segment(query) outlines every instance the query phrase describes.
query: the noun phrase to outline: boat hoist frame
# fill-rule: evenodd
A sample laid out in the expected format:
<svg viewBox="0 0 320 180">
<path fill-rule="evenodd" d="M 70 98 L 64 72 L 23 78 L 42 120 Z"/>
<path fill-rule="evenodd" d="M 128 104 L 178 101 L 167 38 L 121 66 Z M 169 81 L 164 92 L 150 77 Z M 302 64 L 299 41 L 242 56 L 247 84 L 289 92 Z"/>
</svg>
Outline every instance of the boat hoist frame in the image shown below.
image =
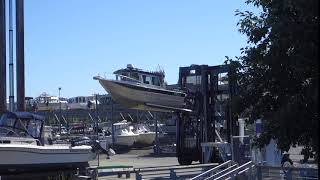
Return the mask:
<svg viewBox="0 0 320 180">
<path fill-rule="evenodd" d="M 216 142 L 217 136 L 221 140 L 220 135 L 216 136 L 217 131 L 216 123 L 219 119 L 216 113 L 221 106 L 219 106 L 220 101 L 217 99 L 218 95 L 224 95 L 228 97 L 225 101 L 221 112 L 221 107 L 220 111 L 223 115 L 222 119 L 226 121 L 224 129 L 225 129 L 224 134 L 225 139 L 229 144 L 231 135 L 236 135 L 236 118 L 233 114 L 231 106 L 232 96 L 235 95 L 236 89 L 236 83 L 230 81 L 230 66 L 226 65 L 213 66 L 203 65 L 192 65 L 187 67 L 180 67 L 179 72 L 179 80 L 178 85 L 182 90 L 187 92 L 186 103 L 186 108 L 188 111 L 181 110 L 175 111 L 177 115 L 177 146 L 176 153 L 178 160 L 181 165 L 187 165 L 192 163 L 192 161 L 198 161 L 202 162 L 202 150 L 201 143 L 212 142 Z M 224 89 L 219 88 L 219 75 L 223 74 L 227 74 L 226 78 L 228 82 Z M 211 162 L 221 162 L 221 160 L 218 149 L 213 151 L 211 158 Z"/>
</svg>

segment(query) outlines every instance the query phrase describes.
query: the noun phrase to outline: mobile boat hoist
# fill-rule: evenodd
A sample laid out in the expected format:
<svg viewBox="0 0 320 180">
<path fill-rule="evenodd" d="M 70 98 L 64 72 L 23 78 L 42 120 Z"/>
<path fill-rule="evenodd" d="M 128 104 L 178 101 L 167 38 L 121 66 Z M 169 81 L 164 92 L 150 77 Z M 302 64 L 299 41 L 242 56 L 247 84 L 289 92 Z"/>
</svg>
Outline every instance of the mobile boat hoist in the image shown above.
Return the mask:
<svg viewBox="0 0 320 180">
<path fill-rule="evenodd" d="M 219 148 L 222 146 L 214 146 L 212 151 L 204 151 L 204 146 L 207 144 L 214 144 L 229 145 L 230 148 L 231 135 L 237 135 L 236 126 L 236 117 L 233 115 L 232 110 L 231 101 L 236 92 L 236 82 L 232 82 L 231 75 L 230 66 L 226 65 L 213 66 L 201 65 L 193 65 L 186 67 L 180 67 L 179 72 L 179 87 L 187 93 L 186 101 L 186 108 L 192 111 L 183 111 L 185 110 L 176 111 L 177 115 L 177 156 L 178 160 L 181 165 L 187 165 L 192 163 L 192 161 L 199 161 L 202 163 L 209 163 L 225 161 L 231 159 L 231 150 L 227 151 Z"/>
<path fill-rule="evenodd" d="M 207 66 L 209 65 L 192 65 L 185 67 L 180 67 L 179 72 L 179 79 L 178 84 L 179 88 L 187 94 L 185 98 L 185 107 L 183 108 L 169 107 L 146 103 L 147 106 L 153 107 L 158 109 L 171 110 L 177 114 L 177 119 L 176 124 L 177 128 L 176 137 L 176 154 L 179 164 L 184 165 L 188 165 L 192 163 L 192 161 L 200 161 L 200 163 L 209 163 L 226 161 L 231 159 L 231 149 L 230 144 L 232 135 L 238 135 L 238 128 L 236 123 L 237 119 L 232 110 L 232 97 L 237 93 L 237 83 L 232 80 L 231 75 L 232 72 L 229 65 Z M 205 146 L 211 144 L 211 151 L 205 151 Z"/>
<path fill-rule="evenodd" d="M 231 135 L 237 135 L 235 129 L 235 124 L 236 120 L 231 107 L 232 97 L 236 91 L 236 82 L 231 81 L 232 73 L 229 65 L 207 66 L 209 65 L 192 65 L 187 67 L 180 67 L 179 72 L 179 76 L 178 89 L 173 90 L 160 86 L 151 85 L 148 83 L 144 83 L 144 76 L 149 75 L 155 79 L 156 74 L 152 74 L 129 67 L 126 69 L 126 74 L 122 74 L 120 80 L 110 80 L 97 76 L 93 77 L 101 84 L 114 100 L 128 108 L 143 110 L 150 110 L 166 112 L 175 112 L 177 116 L 177 137 L 176 150 L 179 163 L 183 165 L 191 164 L 193 160 L 205 163 L 224 161 L 229 158 L 230 153 L 226 153 L 226 146 L 219 148 L 219 145 L 228 145 L 231 140 Z M 206 145 L 212 144 L 210 151 L 204 150 Z M 132 76 L 134 74 L 138 75 Z"/>
</svg>

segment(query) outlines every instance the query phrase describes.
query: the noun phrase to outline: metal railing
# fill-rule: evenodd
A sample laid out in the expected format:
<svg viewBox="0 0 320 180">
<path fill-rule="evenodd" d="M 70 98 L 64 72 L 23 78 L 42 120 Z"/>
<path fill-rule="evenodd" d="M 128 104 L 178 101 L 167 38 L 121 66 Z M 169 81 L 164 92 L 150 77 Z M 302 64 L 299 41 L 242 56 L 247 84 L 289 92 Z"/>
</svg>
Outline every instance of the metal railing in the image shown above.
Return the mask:
<svg viewBox="0 0 320 180">
<path fill-rule="evenodd" d="M 208 169 L 214 167 L 218 165 L 217 163 L 211 163 L 209 164 L 201 164 L 182 166 L 169 166 L 155 167 L 151 167 L 135 168 L 134 171 L 136 174 L 136 180 L 149 179 L 157 179 L 161 178 L 174 179 L 184 178 L 183 179 L 192 177 L 195 175 L 207 170 Z"/>
<path fill-rule="evenodd" d="M 243 179 L 249 179 L 247 180 L 256 179 L 253 177 L 255 177 L 253 172 L 255 165 L 252 161 L 250 161 L 246 163 L 227 172 L 226 173 L 215 176 L 212 176 L 208 178 L 211 179 L 231 179 L 235 177 L 243 177 Z"/>
<path fill-rule="evenodd" d="M 194 180 L 225 179 L 232 179 L 236 177 L 242 179 L 252 180 L 255 179 L 261 180 L 266 179 L 283 179 L 290 180 L 295 179 L 312 180 L 319 179 L 318 174 L 318 168 L 292 167 L 280 167 L 261 165 L 257 165 L 250 161 L 240 166 L 234 163 L 226 162 L 209 170 L 194 177 L 190 180 Z"/>
<path fill-rule="evenodd" d="M 284 179 L 289 180 L 294 179 L 313 180 L 318 179 L 318 169 L 316 168 L 310 168 L 290 167 L 278 167 L 272 166 L 258 165 L 256 166 L 257 170 L 257 174 L 258 180 L 267 179 L 265 178 L 278 179 Z"/>
<path fill-rule="evenodd" d="M 119 179 L 120 178 L 124 175 L 127 177 L 125 178 L 130 178 L 131 171 L 132 173 L 133 171 L 133 166 L 122 165 L 119 165 L 115 166 L 96 166 L 88 167 L 86 170 L 86 175 L 89 175 L 90 178 L 95 180 L 99 178 L 97 177 L 103 177 L 117 175 Z"/>
<path fill-rule="evenodd" d="M 249 179 L 247 180 L 255 179 L 254 171 L 255 166 L 253 162 L 251 161 L 248 162 L 240 166 L 236 163 L 232 161 L 228 161 L 207 171 L 194 177 L 189 180 L 202 180 L 221 179 L 231 179 L 235 177 L 240 177 L 240 176 L 244 179 Z"/>
<path fill-rule="evenodd" d="M 261 165 L 257 165 L 250 161 L 244 164 L 240 165 L 231 160 L 226 162 L 219 165 L 215 163 L 207 164 L 200 164 L 184 166 L 166 166 L 150 167 L 132 168 L 132 166 L 128 167 L 110 167 L 100 167 L 90 168 L 96 172 L 89 175 L 93 178 L 118 174 L 118 178 L 124 173 L 128 179 L 130 177 L 130 173 L 136 173 L 136 180 L 149 179 L 181 179 L 200 180 L 209 180 L 216 179 L 214 180 L 239 179 L 253 180 L 274 179 L 284 179 L 289 180 L 296 179 L 309 180 L 313 180 L 318 179 L 318 168 L 282 167 L 269 166 Z"/>
<path fill-rule="evenodd" d="M 220 172 L 225 170 L 229 168 L 229 167 L 233 167 L 238 165 L 233 162 L 234 161 L 229 160 L 229 161 L 223 163 L 211 169 L 209 169 L 209 170 L 202 173 L 190 179 L 191 180 L 197 180 L 204 179 L 213 175 L 217 173 L 218 171 Z M 220 171 L 218 170 L 222 170 Z"/>
</svg>

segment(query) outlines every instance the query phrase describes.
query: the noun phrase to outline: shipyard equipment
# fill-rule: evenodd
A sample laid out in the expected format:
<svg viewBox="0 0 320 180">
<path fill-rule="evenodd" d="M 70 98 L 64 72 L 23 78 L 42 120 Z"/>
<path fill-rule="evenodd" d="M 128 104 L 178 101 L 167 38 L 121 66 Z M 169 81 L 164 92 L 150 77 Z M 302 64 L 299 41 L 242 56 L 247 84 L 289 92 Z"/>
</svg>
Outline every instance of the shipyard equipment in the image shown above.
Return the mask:
<svg viewBox="0 0 320 180">
<path fill-rule="evenodd" d="M 228 65 L 213 66 L 201 65 L 193 65 L 186 67 L 180 67 L 179 74 L 179 87 L 188 94 L 185 101 L 186 103 L 186 109 L 190 109 L 192 111 L 177 111 L 177 157 L 180 164 L 184 165 L 191 164 L 193 160 L 203 162 L 203 156 L 209 156 L 209 162 L 221 162 L 226 160 L 226 155 L 216 147 L 209 154 L 204 154 L 201 145 L 205 144 L 209 142 L 214 143 L 222 143 L 226 144 L 230 143 L 230 136 L 235 134 L 235 121 L 231 107 L 232 97 L 235 93 L 236 89 L 235 82 L 230 82 L 230 70 Z"/>
<path fill-rule="evenodd" d="M 227 161 L 231 153 L 226 153 L 230 140 L 231 135 L 236 135 L 235 126 L 236 119 L 233 114 L 232 105 L 232 98 L 236 91 L 236 83 L 231 80 L 233 76 L 229 65 L 210 66 L 206 65 L 192 65 L 187 67 L 180 67 L 179 72 L 179 77 L 178 88 L 167 88 L 161 83 L 157 81 L 159 73 L 152 73 L 140 70 L 129 66 L 125 69 L 115 72 L 116 76 L 121 76 L 115 80 L 103 78 L 95 75 L 94 79 L 98 81 L 112 97 L 116 101 L 126 107 L 132 109 L 166 112 L 174 112 L 177 116 L 177 137 L 176 150 L 179 163 L 183 165 L 191 164 L 193 160 L 205 163 Z M 151 80 L 147 81 L 147 77 Z"/>
</svg>

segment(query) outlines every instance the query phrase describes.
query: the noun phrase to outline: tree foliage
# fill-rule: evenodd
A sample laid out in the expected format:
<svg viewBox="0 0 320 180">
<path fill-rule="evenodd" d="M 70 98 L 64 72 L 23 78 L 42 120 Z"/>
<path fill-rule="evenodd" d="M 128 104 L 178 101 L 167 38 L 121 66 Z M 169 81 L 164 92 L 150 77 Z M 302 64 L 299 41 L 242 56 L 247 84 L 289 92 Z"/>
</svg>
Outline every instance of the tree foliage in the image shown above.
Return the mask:
<svg viewBox="0 0 320 180">
<path fill-rule="evenodd" d="M 284 1 L 270 0 L 247 0 L 246 3 L 251 4 L 262 9 L 258 15 L 248 11 L 242 12 L 236 10 L 236 15 L 240 17 L 238 24 L 240 33 L 245 34 L 248 40 L 248 45 L 240 50 L 242 55 L 234 60 L 227 58 L 227 63 L 234 64 L 236 75 L 240 85 L 239 102 L 237 110 L 241 113 L 246 112 L 251 121 L 262 117 L 264 121 L 264 132 L 257 142 L 261 146 L 269 143 L 271 138 L 278 140 L 278 146 L 281 150 L 286 151 L 293 145 L 303 145 L 305 148 L 304 152 L 306 156 L 319 155 L 318 138 L 318 123 L 319 119 L 318 110 L 318 80 L 319 75 L 318 68 L 318 28 L 319 24 L 318 9 L 318 0 L 288 0 Z"/>
</svg>

